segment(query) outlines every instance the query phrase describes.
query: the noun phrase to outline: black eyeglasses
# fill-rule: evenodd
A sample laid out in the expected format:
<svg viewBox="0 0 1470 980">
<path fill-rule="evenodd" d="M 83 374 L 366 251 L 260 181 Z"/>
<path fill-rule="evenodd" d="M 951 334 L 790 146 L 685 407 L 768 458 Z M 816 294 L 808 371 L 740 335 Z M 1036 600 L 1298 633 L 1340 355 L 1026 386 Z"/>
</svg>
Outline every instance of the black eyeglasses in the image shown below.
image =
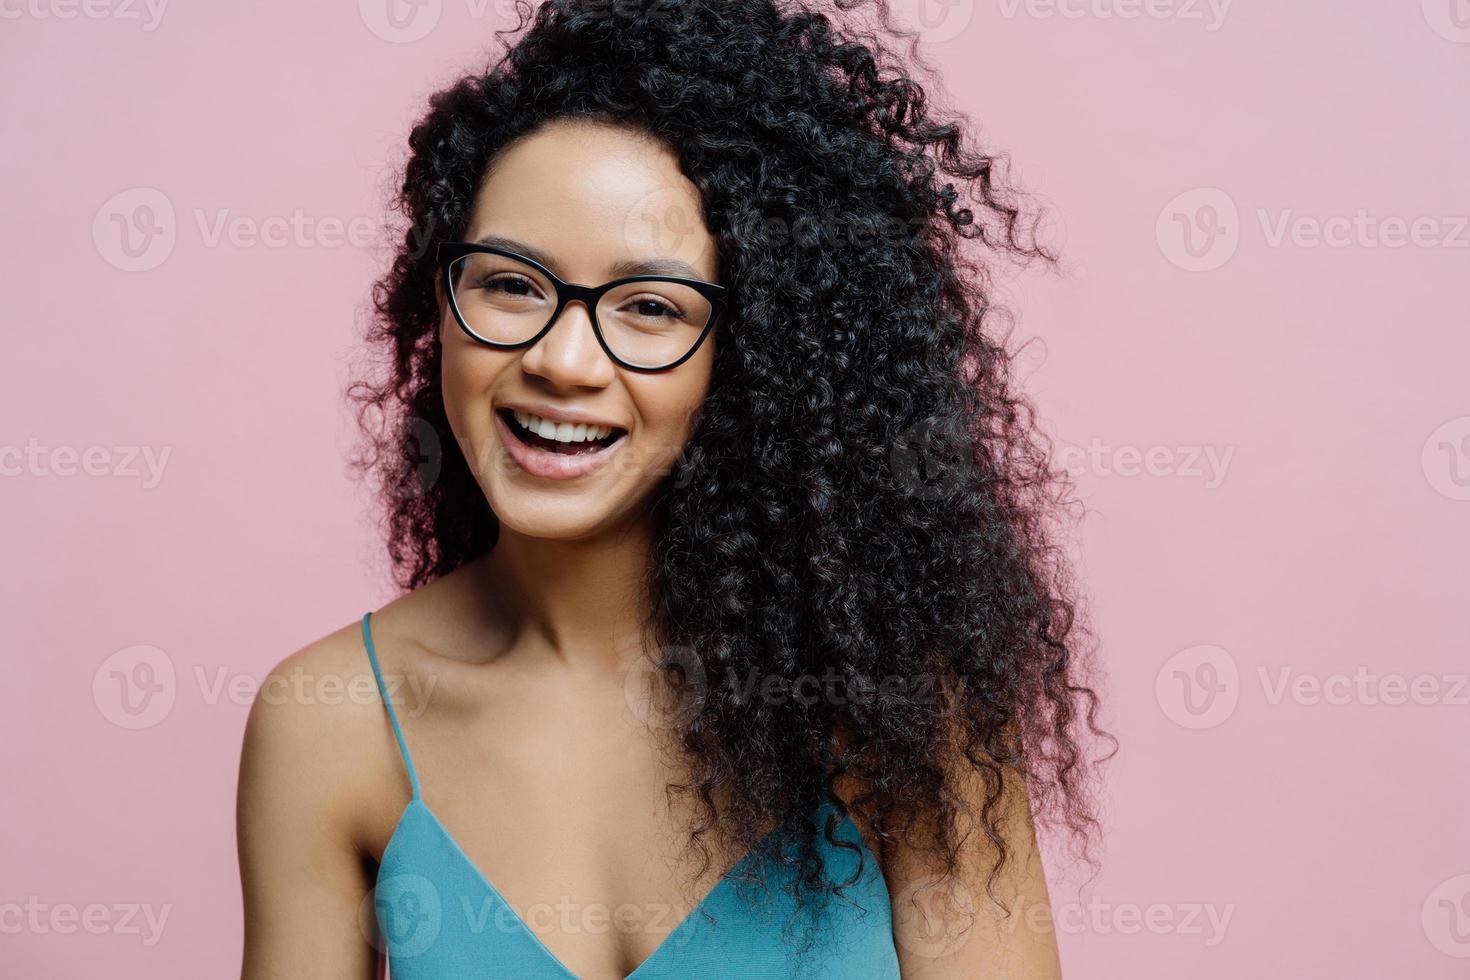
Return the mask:
<svg viewBox="0 0 1470 980">
<path fill-rule="evenodd" d="M 539 263 L 523 255 L 497 247 L 465 242 L 440 242 L 435 250 L 450 305 L 461 328 L 474 340 L 496 349 L 509 350 L 533 345 L 548 333 L 569 301 L 577 300 L 586 304 L 599 345 L 617 365 L 637 371 L 653 372 L 673 369 L 693 355 L 717 321 L 725 288 L 702 280 L 668 276 L 636 276 L 617 279 L 596 287 L 567 283 Z"/>
</svg>

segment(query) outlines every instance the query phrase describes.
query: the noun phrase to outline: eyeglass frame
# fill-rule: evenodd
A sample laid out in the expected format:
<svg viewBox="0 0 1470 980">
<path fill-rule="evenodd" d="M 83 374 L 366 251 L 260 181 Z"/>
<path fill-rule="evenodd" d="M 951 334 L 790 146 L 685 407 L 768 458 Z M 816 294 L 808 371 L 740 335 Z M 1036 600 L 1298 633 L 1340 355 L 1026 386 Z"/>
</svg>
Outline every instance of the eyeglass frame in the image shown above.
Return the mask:
<svg viewBox="0 0 1470 980">
<path fill-rule="evenodd" d="M 566 282 L 539 262 L 514 251 L 478 243 L 440 241 L 436 247 L 436 261 L 440 266 L 445 294 L 455 318 L 462 330 L 473 340 L 498 350 L 514 350 L 533 346 L 548 334 L 569 302 L 579 299 L 586 306 L 595 336 L 601 348 L 616 365 L 635 371 L 654 373 L 672 370 L 686 361 L 698 351 L 713 328 L 722 310 L 726 287 L 703 280 L 663 275 L 638 275 L 619 278 L 597 286 L 590 286 Z M 684 355 L 669 364 L 657 367 L 634 364 L 619 357 L 605 340 L 595 312 L 603 296 L 615 287 L 634 281 L 669 282 L 686 286 L 700 293 L 711 305 L 709 317 L 698 338 Z M 475 253 L 488 253 L 504 256 L 530 266 L 551 280 L 556 292 L 557 305 L 546 324 L 531 339 L 516 343 L 497 342 L 478 335 L 468 324 L 458 307 L 451 272 L 454 262 Z"/>
</svg>

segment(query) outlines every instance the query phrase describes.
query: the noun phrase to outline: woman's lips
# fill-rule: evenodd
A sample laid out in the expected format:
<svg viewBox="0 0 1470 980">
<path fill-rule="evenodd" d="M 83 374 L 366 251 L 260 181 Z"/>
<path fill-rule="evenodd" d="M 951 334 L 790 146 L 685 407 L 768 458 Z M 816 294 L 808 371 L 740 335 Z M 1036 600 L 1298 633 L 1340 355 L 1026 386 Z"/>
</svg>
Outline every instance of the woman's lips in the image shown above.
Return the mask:
<svg viewBox="0 0 1470 980">
<path fill-rule="evenodd" d="M 553 452 L 525 443 L 498 412 L 492 412 L 499 436 L 508 453 L 519 467 L 530 475 L 546 479 L 566 480 L 585 475 L 602 467 L 617 453 L 627 439 L 627 432 L 610 445 L 587 453 L 567 454 Z"/>
</svg>

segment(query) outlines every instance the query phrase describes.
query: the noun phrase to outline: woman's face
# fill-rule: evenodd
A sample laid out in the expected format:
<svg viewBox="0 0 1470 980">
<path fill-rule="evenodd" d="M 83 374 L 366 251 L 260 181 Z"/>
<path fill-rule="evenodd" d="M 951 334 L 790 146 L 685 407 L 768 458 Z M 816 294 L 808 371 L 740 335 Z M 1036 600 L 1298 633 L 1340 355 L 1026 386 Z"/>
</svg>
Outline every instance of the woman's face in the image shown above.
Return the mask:
<svg viewBox="0 0 1470 980">
<path fill-rule="evenodd" d="M 586 305 L 568 302 L 549 333 L 531 347 L 501 351 L 477 342 L 460 328 L 439 283 L 443 392 L 451 428 L 491 507 L 504 526 L 533 537 L 581 539 L 645 517 L 647 501 L 687 443 L 710 383 L 717 327 L 690 358 L 671 370 L 649 374 L 615 365 L 597 342 Z M 566 282 L 592 286 L 629 275 L 662 273 L 720 283 L 716 242 L 703 225 L 700 196 L 668 149 L 634 131 L 586 121 L 557 120 L 500 154 L 475 199 L 464 241 L 489 243 L 535 258 Z M 611 447 L 591 454 L 564 454 L 517 435 L 516 410 L 546 417 L 558 412 L 626 431 Z M 529 302 L 530 285 L 514 278 L 487 281 L 517 302 Z M 637 307 L 644 315 L 662 310 L 656 305 Z M 647 262 L 646 271 L 628 267 Z"/>
</svg>

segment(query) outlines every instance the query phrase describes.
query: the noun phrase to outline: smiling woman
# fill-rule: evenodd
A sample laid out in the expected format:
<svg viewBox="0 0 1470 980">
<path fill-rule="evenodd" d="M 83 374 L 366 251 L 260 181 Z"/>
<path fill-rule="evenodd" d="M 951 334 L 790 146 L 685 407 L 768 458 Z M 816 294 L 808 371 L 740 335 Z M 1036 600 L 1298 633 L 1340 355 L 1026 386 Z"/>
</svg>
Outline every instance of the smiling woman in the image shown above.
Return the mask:
<svg viewBox="0 0 1470 980">
<path fill-rule="evenodd" d="M 1015 257 L 1042 256 L 988 156 L 970 148 L 874 35 L 858 42 L 815 4 L 681 0 L 623 4 L 547 1 L 498 66 L 438 93 L 413 132 L 398 206 L 409 220 L 397 260 L 378 284 L 373 332 L 385 370 L 354 388 L 369 439 L 360 463 L 383 484 L 388 545 L 404 595 L 288 657 L 275 670 L 373 679 L 378 697 L 348 704 L 256 703 L 242 756 L 239 826 L 246 909 L 245 976 L 372 976 L 383 952 L 396 978 L 1039 978 L 1059 975 L 1034 822 L 1046 816 L 1084 839 L 1091 824 L 1080 730 L 1092 717 L 1064 569 L 1044 533 L 1057 493 L 1001 347 L 988 333 L 984 268 L 962 256 L 963 238 Z"/>
<path fill-rule="evenodd" d="M 478 485 L 501 524 L 533 538 L 583 537 L 647 524 L 649 500 L 688 442 L 708 389 L 717 348 L 718 250 L 703 224 L 701 199 L 670 148 L 631 126 L 559 117 L 503 150 L 490 168 L 467 217 L 462 243 L 440 247 L 438 289 L 442 392 L 446 418 L 457 442 L 475 460 Z M 618 430 L 596 452 L 566 453 L 558 446 L 587 437 L 580 424 Z M 658 226 L 637 219 L 653 200 L 673 226 L 699 230 L 669 242 Z M 639 268 L 674 266 L 684 277 L 627 276 L 633 256 Z"/>
</svg>

